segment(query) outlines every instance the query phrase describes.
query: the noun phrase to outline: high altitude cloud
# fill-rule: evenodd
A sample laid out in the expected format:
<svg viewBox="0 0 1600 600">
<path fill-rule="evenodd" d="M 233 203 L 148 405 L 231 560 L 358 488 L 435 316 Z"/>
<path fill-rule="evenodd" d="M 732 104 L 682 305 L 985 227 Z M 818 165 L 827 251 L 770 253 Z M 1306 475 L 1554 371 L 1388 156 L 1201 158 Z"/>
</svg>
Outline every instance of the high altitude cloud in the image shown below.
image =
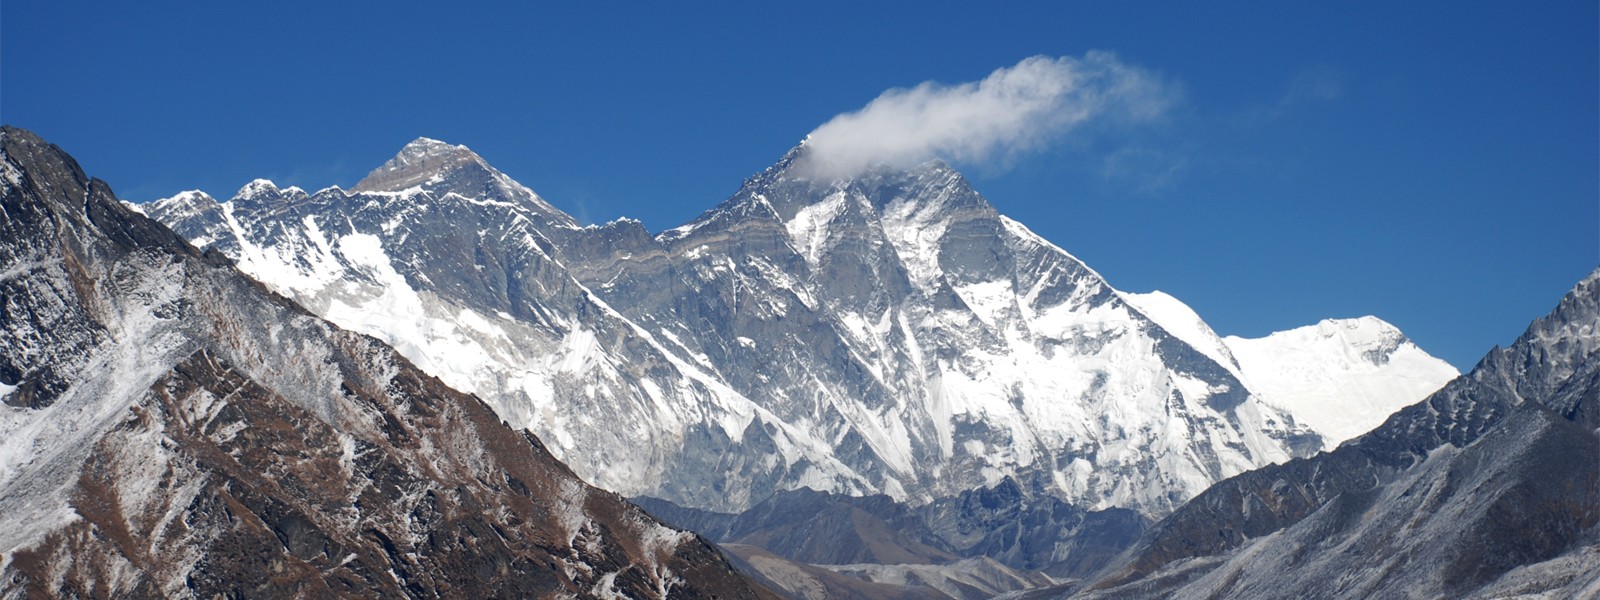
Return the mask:
<svg viewBox="0 0 1600 600">
<path fill-rule="evenodd" d="M 927 81 L 915 87 L 890 89 L 859 110 L 834 117 L 808 135 L 806 152 L 799 167 L 813 178 L 832 179 L 852 177 L 873 166 L 908 167 L 936 157 L 971 164 L 1004 159 L 1051 142 L 1068 131 L 1091 120 L 1147 120 L 1160 116 L 1171 103 L 1172 91 L 1153 74 L 1120 61 L 1112 53 L 1093 51 L 1080 58 L 1034 56 L 995 71 L 981 81 L 947 85 Z"/>
</svg>

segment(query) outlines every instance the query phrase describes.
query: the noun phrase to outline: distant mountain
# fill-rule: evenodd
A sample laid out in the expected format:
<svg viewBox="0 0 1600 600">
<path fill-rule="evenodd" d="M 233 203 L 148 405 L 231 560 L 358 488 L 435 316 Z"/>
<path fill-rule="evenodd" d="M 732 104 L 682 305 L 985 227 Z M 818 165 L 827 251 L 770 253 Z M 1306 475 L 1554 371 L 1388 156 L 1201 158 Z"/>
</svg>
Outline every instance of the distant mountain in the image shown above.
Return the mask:
<svg viewBox="0 0 1600 600">
<path fill-rule="evenodd" d="M 224 203 L 194 192 L 141 207 L 197 244 L 235 258 L 241 269 L 335 323 L 379 337 L 455 388 L 480 394 L 508 423 L 534 431 L 586 479 L 631 496 L 650 495 L 699 509 L 742 512 L 780 491 L 803 488 L 853 495 L 884 494 L 917 507 L 1010 479 L 1029 495 L 1054 498 L 1088 510 L 1125 506 L 1158 518 L 1221 478 L 1330 447 L 1324 435 L 1298 421 L 1296 395 L 1251 388 L 1251 371 L 1114 288 L 1089 267 L 995 210 L 957 173 L 938 161 L 906 170 L 874 171 L 848 181 L 812 182 L 790 168 L 804 145 L 746 182 L 732 198 L 688 224 L 654 236 L 635 220 L 585 228 L 463 147 L 420 138 L 349 191 L 331 188 L 310 194 L 257 181 Z M 1347 369 L 1352 388 L 1402 404 L 1420 399 L 1425 382 L 1385 394 L 1384 379 Z M 1423 369 L 1417 377 L 1441 384 L 1454 373 Z M 1323 348 L 1337 365 L 1350 348 Z M 1361 396 L 1348 405 L 1369 410 L 1376 402 Z"/>
<path fill-rule="evenodd" d="M 1329 453 L 1255 470 L 1220 482 L 1154 526 L 1137 545 L 1090 582 L 1033 593 L 1028 597 L 1137 598 L 1345 598 L 1349 597 L 1554 598 L 1600 598 L 1600 394 L 1600 270 L 1579 283 L 1549 315 L 1538 320 L 1510 347 L 1493 350 L 1470 372 L 1419 403 L 1402 409 L 1377 428 Z"/>
<path fill-rule="evenodd" d="M 1323 436 L 1330 448 L 1379 426 L 1389 415 L 1439 389 L 1443 383 L 1459 375 L 1453 366 L 1424 352 L 1390 324 L 1371 316 L 1354 319 L 1329 319 L 1314 325 L 1251 339 L 1230 336 L 1223 339 L 1251 388 L 1259 392 L 1267 403 L 1285 411 Z"/>
<path fill-rule="evenodd" d="M 1432 393 L 1459 374 L 1453 366 L 1424 352 L 1401 333 L 1398 328 L 1373 316 L 1350 319 L 1327 319 L 1315 325 L 1274 333 L 1262 338 L 1219 337 L 1193 310 L 1168 294 L 1157 291 L 1144 294 L 1121 293 L 1121 297 L 1167 330 L 1234 374 L 1267 403 L 1322 435 L 1328 449 L 1376 427 L 1392 413 Z"/>
<path fill-rule="evenodd" d="M 504 425 L 488 406 L 424 373 L 378 340 L 334 327 L 238 272 L 221 253 L 201 254 L 169 229 L 121 205 L 104 182 L 88 178 L 69 156 L 26 131 L 6 127 L 0 138 L 0 397 L 0 597 L 25 597 L 668 597 L 764 597 L 767 592 L 738 576 L 710 545 L 692 534 L 665 527 L 617 496 L 588 486 L 549 454 L 537 438 Z M 172 202 L 196 211 L 191 217 L 233 222 L 233 208 L 210 205 L 193 195 Z M 291 208 L 308 195 L 257 184 L 248 198 Z M 346 241 L 347 256 L 359 256 L 360 237 Z"/>
</svg>

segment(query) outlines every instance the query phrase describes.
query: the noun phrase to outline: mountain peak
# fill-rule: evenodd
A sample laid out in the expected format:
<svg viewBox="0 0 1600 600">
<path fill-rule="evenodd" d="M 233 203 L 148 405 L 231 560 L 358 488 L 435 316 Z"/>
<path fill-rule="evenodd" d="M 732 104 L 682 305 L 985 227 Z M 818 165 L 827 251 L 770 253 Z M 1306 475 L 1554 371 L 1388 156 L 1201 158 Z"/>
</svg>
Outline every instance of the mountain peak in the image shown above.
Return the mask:
<svg viewBox="0 0 1600 600">
<path fill-rule="evenodd" d="M 164 201 L 186 203 L 213 203 L 217 201 L 214 198 L 205 192 L 200 190 L 185 190 L 169 198 L 157 200 L 157 202 Z"/>
<path fill-rule="evenodd" d="M 436 139 L 420 136 L 403 147 L 402 152 L 414 150 L 426 151 L 430 152 L 437 151 L 447 151 L 453 149 L 467 150 L 464 145 L 452 145 Z"/>
<path fill-rule="evenodd" d="M 820 185 L 832 184 L 839 185 L 864 179 L 937 173 L 959 173 L 943 159 L 936 156 L 922 160 L 901 160 L 875 161 L 858 165 L 843 170 L 827 156 L 819 154 L 809 135 L 782 157 L 769 171 L 781 171 L 791 176 L 810 181 Z"/>
<path fill-rule="evenodd" d="M 1325 339 L 1338 339 L 1351 346 L 1369 349 L 1380 348 L 1393 348 L 1408 341 L 1397 327 L 1375 316 L 1370 315 L 1356 318 L 1324 319 L 1315 326 L 1315 336 Z"/>
<path fill-rule="evenodd" d="M 491 169 L 483 159 L 464 145 L 452 145 L 442 141 L 425 137 L 419 137 L 406 145 L 391 159 L 371 172 L 350 190 L 357 192 L 386 191 L 399 191 L 422 184 L 433 176 L 453 168 L 474 164 L 487 170 Z"/>
<path fill-rule="evenodd" d="M 477 158 L 477 155 L 464 145 L 456 145 L 428 137 L 419 137 L 405 145 L 390 163 L 408 164 L 420 160 L 433 157 L 439 157 L 460 156 Z"/>
<path fill-rule="evenodd" d="M 263 193 L 275 192 L 280 190 L 272 180 L 257 178 L 248 183 L 236 192 L 235 196 L 244 197 L 252 196 Z"/>
</svg>

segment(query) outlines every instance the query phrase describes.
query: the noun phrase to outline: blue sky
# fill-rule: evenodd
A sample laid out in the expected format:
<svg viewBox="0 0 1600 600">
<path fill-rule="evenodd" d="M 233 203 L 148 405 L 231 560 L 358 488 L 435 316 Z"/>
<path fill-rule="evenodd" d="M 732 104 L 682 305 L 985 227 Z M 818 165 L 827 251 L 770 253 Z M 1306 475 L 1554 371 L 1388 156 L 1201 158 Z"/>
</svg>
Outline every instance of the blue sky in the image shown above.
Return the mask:
<svg viewBox="0 0 1600 600">
<path fill-rule="evenodd" d="M 529 3 L 279 2 L 262 4 L 5 0 L 0 6 L 0 121 L 33 130 L 67 150 L 127 199 L 148 200 L 195 187 L 225 197 L 256 176 L 312 189 L 353 183 L 416 136 L 465 144 L 585 222 L 633 216 L 654 230 L 670 228 L 714 205 L 828 119 L 861 108 L 889 88 L 975 81 L 1032 55 L 1077 57 L 1098 49 L 1157 78 L 1172 100 L 1158 118 L 1136 122 L 1097 121 L 1057 134 L 1030 151 L 957 165 L 997 207 L 1084 260 L 1122 290 L 1165 290 L 1190 304 L 1221 333 L 1253 336 L 1329 318 L 1374 314 L 1398 325 L 1424 348 L 1466 369 L 1494 344 L 1506 344 L 1600 262 L 1600 23 L 1595 2 L 977 3 Z"/>
</svg>

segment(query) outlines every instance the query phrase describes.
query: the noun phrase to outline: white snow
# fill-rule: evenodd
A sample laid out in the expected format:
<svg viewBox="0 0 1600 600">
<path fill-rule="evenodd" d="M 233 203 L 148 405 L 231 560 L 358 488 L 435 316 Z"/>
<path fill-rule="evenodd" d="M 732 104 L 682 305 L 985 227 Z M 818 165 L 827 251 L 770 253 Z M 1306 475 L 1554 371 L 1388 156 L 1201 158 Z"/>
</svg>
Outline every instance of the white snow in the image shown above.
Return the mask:
<svg viewBox="0 0 1600 600">
<path fill-rule="evenodd" d="M 97 375 L 71 387 L 50 406 L 35 410 L 0 406 L 0 516 L 0 549 L 27 546 L 44 534 L 78 518 L 65 492 L 76 482 L 77 469 L 93 449 L 93 442 L 128 414 L 128 407 L 169 367 L 174 354 L 184 347 L 185 338 L 172 330 L 170 320 L 156 316 L 152 309 L 175 301 L 184 291 L 184 276 L 181 265 L 167 265 L 141 270 L 130 269 L 119 281 L 128 297 L 140 299 L 109 315 L 107 328 L 112 340 L 90 350 L 79 371 Z M 66 279 L 59 266 L 35 275 Z"/>
<path fill-rule="evenodd" d="M 864 374 L 858 388 L 842 387 L 834 365 L 814 364 L 819 355 L 802 349 L 773 357 L 775 368 L 757 374 L 758 382 L 790 377 L 781 385 L 736 388 L 722 352 L 774 351 L 792 342 L 759 329 L 734 330 L 724 339 L 656 314 L 633 320 L 572 279 L 558 285 L 583 289 L 581 317 L 567 297 L 533 311 L 550 317 L 542 324 L 520 322 L 499 309 L 467 308 L 393 260 L 427 260 L 390 255 L 408 235 L 427 235 L 425 203 L 380 202 L 397 194 L 371 194 L 362 210 L 380 211 L 381 231 L 332 236 L 330 223 L 299 222 L 298 234 L 265 249 L 245 239 L 260 233 L 224 207 L 229 233 L 240 237 L 240 266 L 337 323 L 388 341 L 420 367 L 459 389 L 480 393 L 506 421 L 532 429 L 587 479 L 625 493 L 645 493 L 674 475 L 664 469 L 693 427 L 711 427 L 740 444 L 753 423 L 771 433 L 773 449 L 747 463 L 791 471 L 780 485 L 859 493 L 880 492 L 919 502 L 970 487 L 974 475 L 988 482 L 1039 470 L 1070 500 L 1091 507 L 1126 506 L 1158 513 L 1222 477 L 1288 457 L 1280 441 L 1298 430 L 1280 408 L 1227 385 L 1178 374 L 1157 355 L 1158 330 L 1152 323 L 1237 374 L 1243 371 L 1229 349 L 1192 310 L 1164 293 L 1118 295 L 1095 271 L 1026 228 L 961 194 L 960 177 L 947 169 L 930 168 L 895 198 L 867 198 L 864 186 L 835 185 L 804 204 L 778 203 L 798 210 L 783 225 L 791 248 L 813 268 L 827 259 L 842 228 L 861 225 L 838 216 L 859 207 L 880 231 L 913 285 L 907 295 L 862 312 L 784 256 L 722 255 L 726 240 L 700 226 L 747 214 L 777 220 L 776 197 L 753 191 L 738 204 L 657 237 L 674 245 L 667 258 L 721 293 L 737 311 L 773 322 L 816 314 L 838 332 L 843 351 L 826 357 Z M 950 227 L 974 218 L 996 220 L 1016 265 L 980 277 L 944 271 Z M 529 252 L 560 266 L 533 243 L 532 221 L 500 196 L 478 198 L 418 188 L 406 192 L 474 211 L 511 209 L 499 241 L 525 240 Z M 834 455 L 847 436 L 871 449 L 869 479 Z M 729 489 L 725 509 L 759 497 L 764 490 Z M 1238 394 L 1244 404 L 1223 411 L 1209 405 L 1220 394 Z M 527 189 L 508 179 L 500 182 L 513 198 Z M 494 243 L 492 227 L 477 234 Z"/>
<path fill-rule="evenodd" d="M 844 190 L 837 190 L 821 202 L 803 207 L 786 225 L 791 242 L 813 268 L 818 264 L 829 240 L 829 224 L 842 210 L 846 201 L 846 194 Z"/>
<path fill-rule="evenodd" d="M 943 202 L 933 201 L 925 202 L 908 199 L 897 199 L 887 206 L 881 216 L 884 233 L 894 246 L 907 269 L 912 282 L 922 289 L 935 289 L 941 273 L 938 263 L 939 245 L 949 225 L 939 212 Z"/>
<path fill-rule="evenodd" d="M 3 179 L 6 185 L 12 187 L 17 187 L 22 185 L 22 173 L 9 159 L 0 159 L 0 179 Z"/>
<path fill-rule="evenodd" d="M 1373 316 L 1356 319 L 1324 320 L 1318 324 L 1251 339 L 1229 336 L 1224 340 L 1242 369 L 1247 384 L 1273 406 L 1278 407 L 1324 436 L 1329 448 L 1368 431 L 1402 407 L 1416 403 L 1459 374 L 1453 366 L 1426 353 L 1406 339 L 1395 327 Z"/>
<path fill-rule="evenodd" d="M 248 183 L 235 193 L 235 197 L 250 197 L 259 194 L 269 192 L 278 191 L 277 186 L 270 180 L 262 178 L 257 178 Z"/>
<path fill-rule="evenodd" d="M 1239 369 L 1235 359 L 1221 338 L 1187 305 L 1170 295 L 1158 290 L 1143 294 L 1120 292 L 1119 296 L 1164 329 L 1231 372 L 1237 376 Z"/>
</svg>

